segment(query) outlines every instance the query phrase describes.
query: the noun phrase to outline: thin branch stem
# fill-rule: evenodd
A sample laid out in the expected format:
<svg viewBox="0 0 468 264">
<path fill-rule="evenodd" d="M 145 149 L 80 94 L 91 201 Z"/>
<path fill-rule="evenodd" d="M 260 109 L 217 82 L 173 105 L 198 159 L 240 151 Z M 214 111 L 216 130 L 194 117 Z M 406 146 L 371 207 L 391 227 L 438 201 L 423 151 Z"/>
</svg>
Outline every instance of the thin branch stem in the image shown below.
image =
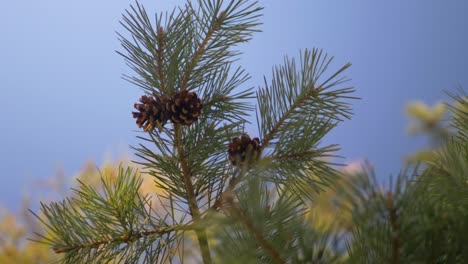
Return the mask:
<svg viewBox="0 0 468 264">
<path fill-rule="evenodd" d="M 87 243 L 72 245 L 74 246 L 62 247 L 53 247 L 54 252 L 58 254 L 61 253 L 65 253 L 81 249 L 90 248 L 98 248 L 107 244 L 116 243 L 130 243 L 135 241 L 141 238 L 150 236 L 155 235 L 163 235 L 172 232 L 179 231 L 196 230 L 196 229 L 193 225 L 179 225 L 162 228 L 159 228 L 154 230 L 136 233 L 132 233 L 122 236 L 106 240 L 106 239 L 92 241 Z"/>
<path fill-rule="evenodd" d="M 293 104 L 293 106 L 288 111 L 278 122 L 269 134 L 263 140 L 262 147 L 265 148 L 278 130 L 281 125 L 282 125 L 289 115 L 307 99 L 311 96 L 315 95 L 321 90 L 320 86 L 319 88 L 313 90 L 308 94 Z M 214 210 L 218 210 L 222 205 L 222 199 L 223 195 L 232 192 L 237 185 L 241 182 L 242 176 L 246 173 L 242 173 L 242 174 L 232 180 L 227 188 L 220 196 L 220 198 L 218 198 L 210 209 Z M 300 153 L 287 155 L 285 156 L 273 157 L 273 159 L 281 160 L 293 158 L 299 158 L 303 156 L 316 154 L 316 151 L 311 150 L 309 151 L 305 151 Z"/>
<path fill-rule="evenodd" d="M 163 61 L 164 43 L 164 31 L 162 27 L 161 26 L 158 30 L 158 37 L 157 44 L 158 42 L 157 57 L 157 64 L 158 72 L 160 83 L 160 88 L 162 93 L 167 93 L 163 71 Z"/>
<path fill-rule="evenodd" d="M 216 103 L 228 101 L 229 99 L 229 97 L 227 96 L 222 96 L 224 97 L 220 97 L 212 100 L 208 102 L 202 104 L 206 108 L 212 107 L 211 106 L 216 104 Z"/>
<path fill-rule="evenodd" d="M 274 263 L 282 264 L 286 262 L 280 255 L 274 247 L 266 240 L 261 232 L 260 233 L 243 209 L 236 205 L 235 204 L 234 206 L 230 207 L 230 211 L 234 213 L 242 224 L 248 229 L 251 234 L 253 234 L 259 246 L 263 248 L 271 258 Z"/>
<path fill-rule="evenodd" d="M 309 150 L 298 153 L 294 153 L 286 155 L 279 156 L 275 156 L 271 158 L 274 160 L 283 160 L 294 159 L 303 158 L 303 157 L 317 154 L 317 151 L 312 150 Z"/>
<path fill-rule="evenodd" d="M 184 75 L 182 79 L 181 90 L 186 90 L 192 73 L 198 61 L 205 50 L 207 45 L 209 41 L 212 37 L 215 32 L 219 29 L 226 13 L 223 10 L 218 17 L 214 21 L 202 42 L 199 45 L 192 59 L 188 65 L 184 73 Z"/>
<path fill-rule="evenodd" d="M 187 195 L 189 210 L 194 222 L 198 223 L 200 219 L 200 210 L 198 206 L 196 198 L 192 181 L 191 181 L 189 168 L 187 160 L 183 146 L 182 137 L 181 126 L 178 124 L 174 124 L 175 142 L 182 171 L 185 188 Z M 212 263 L 206 232 L 205 230 L 196 230 L 198 240 L 201 250 L 203 261 L 205 264 Z"/>
<path fill-rule="evenodd" d="M 217 210 L 222 206 L 223 200 L 223 195 L 226 194 L 231 193 L 240 182 L 245 174 L 245 170 L 242 174 L 230 181 L 228 187 L 224 190 L 220 196 L 220 198 L 215 201 L 210 209 L 213 210 Z M 305 156 L 317 154 L 317 151 L 311 150 L 307 151 L 305 151 L 300 153 L 296 153 L 282 156 L 272 157 L 273 160 L 280 160 L 293 159 L 300 158 Z"/>
<path fill-rule="evenodd" d="M 231 180 L 227 188 L 222 192 L 220 196 L 211 207 L 210 209 L 216 211 L 223 206 L 223 200 L 225 196 L 232 193 L 232 192 L 235 188 L 241 181 L 244 175 L 246 174 L 247 170 L 245 169 L 243 169 L 241 173 L 236 177 Z"/>
<path fill-rule="evenodd" d="M 389 217 L 390 223 L 392 230 L 391 234 L 392 238 L 391 245 L 391 264 L 396 264 L 399 262 L 398 259 L 398 253 L 400 244 L 399 237 L 399 226 L 397 222 L 397 218 L 396 209 L 394 206 L 394 204 L 392 192 L 389 191 L 387 194 L 387 208 L 389 212 Z"/>
<path fill-rule="evenodd" d="M 268 134 L 263 139 L 261 144 L 263 148 L 267 147 L 269 143 L 273 138 L 280 128 L 291 114 L 293 113 L 295 109 L 302 105 L 306 100 L 313 96 L 317 95 L 317 94 L 322 88 L 320 87 L 318 88 L 312 88 L 310 92 L 304 95 L 290 107 L 290 108 L 278 121 Z"/>
</svg>

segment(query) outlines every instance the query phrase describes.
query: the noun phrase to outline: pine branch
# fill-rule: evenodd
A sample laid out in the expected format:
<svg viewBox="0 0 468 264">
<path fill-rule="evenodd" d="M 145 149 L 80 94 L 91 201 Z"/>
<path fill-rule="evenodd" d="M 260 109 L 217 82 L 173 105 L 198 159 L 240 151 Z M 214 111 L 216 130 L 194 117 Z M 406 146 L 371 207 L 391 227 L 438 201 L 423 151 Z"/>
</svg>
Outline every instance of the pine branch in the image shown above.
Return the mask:
<svg viewBox="0 0 468 264">
<path fill-rule="evenodd" d="M 204 102 L 204 107 L 211 108 L 209 107 L 214 106 L 218 104 L 219 103 L 221 103 L 229 101 L 231 99 L 227 96 L 223 96 L 221 97 L 215 98 L 205 103 Z"/>
<path fill-rule="evenodd" d="M 115 180 L 108 178 L 102 179 L 102 188 L 98 189 L 81 182 L 79 188 L 74 190 L 76 197 L 65 199 L 62 203 L 41 204 L 41 210 L 44 216 L 40 218 L 36 215 L 45 227 L 46 235 L 40 235 L 46 243 L 50 245 L 56 253 L 65 253 L 64 259 L 65 263 L 76 263 L 76 261 L 108 261 L 115 258 L 120 257 L 132 262 L 138 260 L 143 252 L 155 246 L 159 250 L 145 254 L 154 259 L 162 259 L 166 257 L 165 247 L 170 247 L 176 238 L 177 232 L 192 229 L 193 225 L 170 224 L 166 223 L 166 217 L 161 217 L 152 209 L 147 197 L 141 197 L 138 192 L 142 183 L 141 178 L 130 169 L 119 168 L 119 172 Z"/>
<path fill-rule="evenodd" d="M 312 150 L 306 151 L 299 153 L 294 153 L 282 156 L 276 156 L 264 158 L 257 163 L 264 164 L 271 164 L 273 160 L 281 163 L 279 164 L 284 164 L 285 161 L 292 160 L 310 160 L 310 156 L 318 156 L 318 155 L 322 156 L 324 152 L 331 151 L 327 147 L 326 151 L 320 150 Z M 220 209 L 223 203 L 223 197 L 225 197 L 234 191 L 235 188 L 241 183 L 248 171 L 244 169 L 242 172 L 231 180 L 228 185 L 218 198 L 213 204 L 210 209 L 216 211 Z M 260 165 L 261 168 L 264 168 L 261 166 L 269 167 L 265 165 Z M 313 167 L 317 167 L 314 163 Z M 338 149 L 333 149 L 334 151 Z"/>
<path fill-rule="evenodd" d="M 397 218 L 396 209 L 394 206 L 393 196 L 391 191 L 390 190 L 387 194 L 387 207 L 389 214 L 389 219 L 390 225 L 392 229 L 391 234 L 391 264 L 398 264 L 399 262 L 399 251 L 400 243 L 399 239 L 400 233 L 399 226 L 397 222 Z"/>
<path fill-rule="evenodd" d="M 186 190 L 189 208 L 194 222 L 198 223 L 200 219 L 200 211 L 197 202 L 195 194 L 193 185 L 191 180 L 191 176 L 182 142 L 182 137 L 181 128 L 179 124 L 174 125 L 175 140 L 175 144 L 177 148 L 178 155 Z M 205 230 L 197 231 L 197 235 L 201 250 L 204 264 L 212 263 L 208 242 L 206 232 Z"/>
<path fill-rule="evenodd" d="M 316 88 L 312 87 L 311 88 L 309 92 L 305 94 L 291 105 L 289 109 L 284 113 L 282 115 L 280 118 L 270 130 L 268 134 L 266 134 L 262 140 L 262 145 L 263 147 L 267 147 L 273 138 L 278 132 L 280 128 L 290 117 L 298 108 L 302 106 L 309 100 L 318 94 L 323 88 L 319 87 Z"/>
<path fill-rule="evenodd" d="M 451 122 L 450 127 L 455 130 L 455 136 L 459 138 L 461 142 L 462 141 L 468 141 L 468 125 L 466 120 L 468 120 L 468 92 L 461 87 L 458 87 L 458 94 L 449 94 L 450 97 L 455 101 L 452 105 L 448 105 L 449 109 L 452 114 L 452 118 Z"/>
<path fill-rule="evenodd" d="M 77 244 L 65 247 L 53 247 L 54 253 L 67 253 L 71 251 L 75 251 L 87 249 L 98 249 L 104 247 L 108 244 L 118 243 L 119 244 L 127 243 L 128 244 L 145 237 L 156 235 L 161 236 L 168 233 L 180 231 L 197 230 L 193 225 L 176 225 L 172 226 L 149 231 L 130 233 L 120 237 L 116 237 L 105 240 L 99 240 L 87 242 L 88 243 Z"/>
<path fill-rule="evenodd" d="M 219 197 L 213 204 L 210 209 L 216 211 L 218 211 L 222 206 L 225 201 L 226 197 L 229 197 L 232 193 L 236 187 L 243 179 L 247 172 L 247 170 L 243 169 L 240 174 L 236 177 L 233 178 L 229 183 L 228 187 L 221 193 Z"/>
<path fill-rule="evenodd" d="M 239 67 L 234 70 L 231 70 L 231 64 L 225 64 L 220 66 L 205 76 L 203 84 L 199 89 L 202 98 L 204 102 L 204 116 L 211 119 L 227 121 L 231 123 L 248 123 L 247 119 L 253 109 L 251 105 L 251 100 L 254 94 L 252 88 L 235 91 L 251 78 L 243 69 Z"/>
<path fill-rule="evenodd" d="M 258 11 L 262 9 L 256 7 L 256 2 L 250 4 L 248 0 L 211 1 L 209 0 L 198 0 L 198 8 L 194 8 L 190 2 L 187 3 L 187 8 L 193 18 L 192 27 L 187 34 L 192 34 L 191 41 L 195 43 L 189 48 L 189 56 L 184 58 L 184 64 L 180 70 L 183 74 L 180 80 L 180 89 L 186 89 L 190 90 L 195 89 L 203 85 L 210 76 L 220 68 L 227 64 L 231 64 L 239 52 L 232 50 L 232 47 L 248 40 L 252 33 L 258 31 L 254 28 L 259 24 L 256 20 L 259 16 Z"/>
<path fill-rule="evenodd" d="M 284 184 L 293 184 L 300 194 L 312 199 L 312 194 L 303 188 L 307 184 L 317 185 L 311 181 L 309 174 L 299 168 L 318 168 L 317 175 L 325 185 L 337 176 L 335 171 L 319 158 L 334 156 L 332 152 L 338 149 L 335 145 L 327 146 L 319 150 L 318 145 L 324 136 L 334 128 L 344 118 L 350 118 L 351 110 L 346 99 L 356 99 L 348 94 L 353 92 L 352 87 L 335 88 L 348 80 L 340 76 L 351 64 L 347 64 L 328 76 L 324 77 L 333 59 L 317 49 L 301 52 L 299 65 L 296 64 L 294 59 L 285 58 L 284 65 L 275 67 L 273 73 L 272 80 L 270 84 L 265 80 L 265 88 L 260 88 L 257 93 L 258 113 L 258 120 L 264 154 L 263 159 L 269 159 L 273 162 L 267 169 L 271 181 Z M 279 157 L 290 157 L 281 164 Z M 315 155 L 311 154 L 315 151 Z"/>
<path fill-rule="evenodd" d="M 255 238 L 260 247 L 264 249 L 268 254 L 271 258 L 274 263 L 280 263 L 278 264 L 287 263 L 282 258 L 278 252 L 265 238 L 261 232 L 256 228 L 254 224 L 251 220 L 247 213 L 237 206 L 233 206 L 229 208 L 230 212 L 234 214 L 237 218 L 247 229 Z"/>
<path fill-rule="evenodd" d="M 165 41 L 164 38 L 164 31 L 162 27 L 159 27 L 158 32 L 158 48 L 156 52 L 157 52 L 157 61 L 158 65 L 157 66 L 160 83 L 161 88 L 160 86 L 161 91 L 163 94 L 167 94 L 167 91 L 165 77 L 163 71 L 163 56 L 165 47 L 164 46 Z"/>
<path fill-rule="evenodd" d="M 304 151 L 299 153 L 295 153 L 284 155 L 272 157 L 273 160 L 277 160 L 279 161 L 283 160 L 298 159 L 307 159 L 307 157 L 314 156 L 318 155 L 318 151 L 314 150 L 307 150 L 309 151 Z"/>
<path fill-rule="evenodd" d="M 257 94 L 259 108 L 261 117 L 259 121 L 261 125 L 262 139 L 262 146 L 267 147 L 272 139 L 276 137 L 281 137 L 281 134 L 289 132 L 288 136 L 294 136 L 294 131 L 290 131 L 288 123 L 304 126 L 316 125 L 324 127 L 333 126 L 335 125 L 329 122 L 333 120 L 340 121 L 340 117 L 349 118 L 350 110 L 347 103 L 337 101 L 340 99 L 347 99 L 354 98 L 346 95 L 354 90 L 347 88 L 332 91 L 327 90 L 348 80 L 343 78 L 335 79 L 351 65 L 348 63 L 321 83 L 319 81 L 333 58 L 328 59 L 326 53 L 322 58 L 322 51 L 315 49 L 311 51 L 306 50 L 301 56 L 300 70 L 296 70 L 296 65 L 294 60 L 289 60 L 286 58 L 283 66 L 276 67 L 273 74 L 271 86 L 265 80 L 265 88 L 262 88 Z M 307 142 L 307 140 L 295 140 L 301 142 Z M 328 130 L 324 130 L 321 134 L 323 135 Z M 304 117 L 311 117 L 304 121 Z"/>
<path fill-rule="evenodd" d="M 166 43 L 173 40 L 174 36 L 170 34 L 167 36 L 164 31 L 161 22 L 162 16 L 155 16 L 155 24 L 154 27 L 144 7 L 136 1 L 136 7 L 131 6 L 131 11 L 127 11 L 123 18 L 121 24 L 127 31 L 131 33 L 131 38 L 127 39 L 122 34 L 118 33 L 119 39 L 127 54 L 118 51 L 116 52 L 126 59 L 127 64 L 140 78 L 128 76 L 124 75 L 124 79 L 146 90 L 151 94 L 155 90 L 159 89 L 158 93 L 166 93 L 170 87 L 167 87 L 166 78 L 167 68 L 165 55 L 166 51 Z M 173 29 L 184 30 L 187 24 L 182 23 L 186 14 L 182 12 L 176 15 L 174 12 L 168 18 L 166 15 L 166 23 L 165 27 L 169 30 L 175 30 Z"/>
<path fill-rule="evenodd" d="M 222 230 L 215 230 L 221 242 L 214 249 L 222 257 L 223 263 L 311 263 L 315 261 L 323 261 L 327 263 L 336 263 L 331 261 L 343 255 L 329 244 L 331 233 L 317 232 L 310 227 L 304 220 L 305 208 L 295 195 L 291 195 L 291 191 L 287 187 L 280 192 L 274 191 L 269 183 L 261 179 L 263 177 L 255 172 L 250 174 L 243 184 L 234 192 L 223 196 L 222 210 L 226 217 L 221 219 Z"/>
<path fill-rule="evenodd" d="M 186 90 L 191 76 L 192 72 L 204 51 L 208 43 L 212 37 L 215 32 L 220 28 L 223 20 L 225 16 L 225 11 L 222 11 L 219 15 L 215 20 L 211 26 L 210 29 L 201 43 L 198 44 L 198 48 L 193 56 L 192 60 L 189 63 L 186 69 L 182 78 L 181 90 Z"/>
</svg>

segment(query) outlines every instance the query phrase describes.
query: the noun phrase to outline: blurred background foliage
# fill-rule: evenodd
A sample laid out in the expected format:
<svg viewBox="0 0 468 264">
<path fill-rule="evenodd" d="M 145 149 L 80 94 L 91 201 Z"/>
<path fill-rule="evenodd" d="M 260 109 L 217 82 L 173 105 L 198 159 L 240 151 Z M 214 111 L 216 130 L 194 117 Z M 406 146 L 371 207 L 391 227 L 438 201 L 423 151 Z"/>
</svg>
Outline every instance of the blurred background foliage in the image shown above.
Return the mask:
<svg viewBox="0 0 468 264">
<path fill-rule="evenodd" d="M 41 223 L 28 211 L 32 204 L 36 205 L 38 200 L 48 202 L 42 196 L 49 197 L 64 197 L 65 194 L 70 195 L 70 193 L 64 193 L 64 190 L 69 190 L 63 175 L 59 171 L 55 176 L 51 177 L 47 182 L 38 183 L 39 186 L 31 186 L 31 188 L 44 188 L 40 199 L 37 197 L 25 198 L 19 212 L 10 212 L 4 209 L 0 212 L 0 263 L 50 263 L 58 260 L 58 257 L 48 246 L 28 240 L 33 237 L 35 233 L 42 233 Z M 118 162 L 107 162 L 99 168 L 90 161 L 85 163 L 82 170 L 73 177 L 76 186 L 76 179 L 97 188 L 102 184 L 101 177 L 108 179 L 115 179 L 118 172 L 119 165 L 125 166 L 131 163 L 128 159 L 122 159 Z M 142 177 L 144 180 L 139 192 L 144 195 L 149 194 L 154 199 L 161 199 L 162 191 L 156 188 L 152 177 Z M 152 204 L 156 210 L 160 201 L 153 200 Z M 134 164 L 130 164 L 134 167 L 139 167 Z"/>
<path fill-rule="evenodd" d="M 42 233 L 41 224 L 28 212 L 31 205 L 39 200 L 46 201 L 41 197 L 24 198 L 21 208 L 18 212 L 11 212 L 5 209 L 0 210 L 0 263 L 50 263 L 58 260 L 57 255 L 45 245 L 27 240 L 37 233 Z M 342 175 L 334 182 L 333 186 L 316 195 L 310 206 L 306 218 L 315 234 L 328 234 L 333 233 L 337 236 L 348 233 L 352 228 L 352 218 L 350 212 L 342 209 L 349 206 L 344 195 L 349 192 L 350 183 L 372 165 L 362 161 L 357 161 L 348 164 L 341 169 Z M 430 162 L 433 158 L 434 150 L 438 148 L 443 139 L 448 133 L 449 128 L 445 123 L 448 118 L 448 108 L 446 104 L 440 102 L 431 106 L 419 101 L 408 103 L 405 113 L 410 120 L 408 128 L 409 135 L 424 135 L 429 137 L 430 141 L 427 148 L 412 154 L 405 160 L 409 163 Z M 90 161 L 85 163 L 82 170 L 71 178 L 96 187 L 101 184 L 101 177 L 109 179 L 116 179 L 119 165 L 139 167 L 125 158 L 117 162 L 107 161 L 99 168 Z M 41 195 L 48 197 L 64 197 L 68 189 L 67 178 L 59 171 L 49 182 L 40 184 L 46 187 Z M 140 190 L 143 195 L 150 194 L 153 200 L 152 204 L 153 210 L 162 210 L 158 206 L 166 195 L 162 190 L 155 187 L 154 177 L 142 175 L 144 180 Z M 188 234 L 185 254 L 191 255 L 191 238 Z M 453 104 L 454 108 L 466 107 L 466 104 Z M 35 189 L 38 186 L 30 186 Z M 468 112 L 467 108 L 462 111 Z"/>
</svg>

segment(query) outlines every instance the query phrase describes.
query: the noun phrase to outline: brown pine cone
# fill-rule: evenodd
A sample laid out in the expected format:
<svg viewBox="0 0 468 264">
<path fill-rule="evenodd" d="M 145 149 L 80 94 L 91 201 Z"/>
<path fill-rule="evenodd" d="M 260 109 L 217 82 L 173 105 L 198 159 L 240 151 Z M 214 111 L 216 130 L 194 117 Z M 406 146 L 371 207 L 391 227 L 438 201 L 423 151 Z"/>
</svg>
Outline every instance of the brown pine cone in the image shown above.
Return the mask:
<svg viewBox="0 0 468 264">
<path fill-rule="evenodd" d="M 165 101 L 168 101 L 164 96 L 160 96 L 156 94 L 152 96 L 143 95 L 139 101 L 142 103 L 135 103 L 134 106 L 139 112 L 132 112 L 134 118 L 136 118 L 136 123 L 140 129 L 143 127 L 144 131 L 153 131 L 155 127 L 161 129 L 166 123 L 168 119 L 168 115 L 165 109 Z"/>
<path fill-rule="evenodd" d="M 233 165 L 238 166 L 242 166 L 245 164 L 249 164 L 256 160 L 260 157 L 261 151 L 261 147 L 260 143 L 259 138 L 255 138 L 251 139 L 248 134 L 244 133 L 241 137 L 234 137 L 228 147 L 229 159 Z"/>
<path fill-rule="evenodd" d="M 173 95 L 166 103 L 166 110 L 169 114 L 171 120 L 176 124 L 186 125 L 190 125 L 194 122 L 197 121 L 199 116 L 200 116 L 203 105 L 200 99 L 198 98 L 196 93 L 187 91 L 188 90 L 182 90 Z"/>
</svg>

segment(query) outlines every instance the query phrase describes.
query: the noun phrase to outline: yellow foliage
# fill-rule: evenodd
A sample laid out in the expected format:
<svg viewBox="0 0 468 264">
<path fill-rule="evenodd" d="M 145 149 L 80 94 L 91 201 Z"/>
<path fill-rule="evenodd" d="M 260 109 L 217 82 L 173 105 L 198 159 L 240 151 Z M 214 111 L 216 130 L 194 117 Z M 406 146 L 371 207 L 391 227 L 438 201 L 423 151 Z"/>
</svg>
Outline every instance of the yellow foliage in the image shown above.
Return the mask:
<svg viewBox="0 0 468 264">
<path fill-rule="evenodd" d="M 410 123 L 409 131 L 413 134 L 421 132 L 432 137 L 432 138 L 437 139 L 444 138 L 449 135 L 449 132 L 445 126 L 441 124 L 441 122 L 448 109 L 447 105 L 439 102 L 432 107 L 430 107 L 421 102 L 411 102 L 406 108 L 408 116 L 414 118 L 414 122 Z M 434 162 L 436 155 L 437 148 L 430 148 L 432 149 L 418 151 L 405 158 L 410 163 L 415 163 L 422 162 L 427 164 Z M 458 112 L 464 113 L 468 113 L 468 104 L 457 101 L 453 104 L 453 108 L 458 110 Z M 468 98 L 465 97 L 461 100 L 466 102 Z"/>
<path fill-rule="evenodd" d="M 438 125 L 447 111 L 447 108 L 445 104 L 440 102 L 436 103 L 434 106 L 430 107 L 422 102 L 417 101 L 408 104 L 406 108 L 406 112 L 409 117 L 413 118 L 416 122 L 411 123 L 408 131 L 412 134 L 434 128 Z"/>
<path fill-rule="evenodd" d="M 408 162 L 413 163 L 421 162 L 428 163 L 428 164 L 433 162 L 437 160 L 437 158 L 436 153 L 432 150 L 427 150 L 425 151 L 420 151 L 413 154 L 408 157 L 407 160 Z"/>
<path fill-rule="evenodd" d="M 44 244 L 34 243 L 26 239 L 33 234 L 29 231 L 30 227 L 26 226 L 26 223 L 17 217 L 8 212 L 4 212 L 0 218 L 0 263 L 50 263 L 57 260 L 57 256 L 53 254 L 48 246 Z"/>
<path fill-rule="evenodd" d="M 55 254 L 48 245 L 43 244 L 30 241 L 27 239 L 36 238 L 32 232 L 40 232 L 41 228 L 37 219 L 30 215 L 26 216 L 16 215 L 5 211 L 0 214 L 0 264 L 15 263 L 24 264 L 33 263 L 52 263 L 60 258 L 60 255 Z M 101 184 L 101 176 L 108 180 L 114 180 L 117 178 L 119 165 L 136 167 L 128 161 L 122 161 L 118 163 L 107 162 L 99 169 L 91 162 L 87 162 L 76 178 L 88 185 L 95 186 L 97 189 Z M 152 196 L 152 206 L 154 210 L 160 209 L 160 200 L 164 200 L 162 197 L 156 198 L 156 196 L 164 193 L 163 190 L 156 188 L 154 181 L 156 179 L 147 175 L 140 175 L 143 180 L 140 190 L 142 196 L 148 195 Z M 52 177 L 50 187 L 55 186 L 53 182 L 63 180 L 59 177 Z M 52 187 L 53 191 L 59 191 Z M 27 205 L 23 206 L 27 209 Z"/>
<path fill-rule="evenodd" d="M 352 221 L 350 211 L 342 209 L 348 206 L 343 198 L 343 194 L 350 185 L 350 182 L 354 176 L 361 170 L 361 163 L 357 162 L 353 162 L 344 167 L 342 171 L 343 175 L 335 181 L 333 185 L 316 195 L 313 202 L 310 204 L 309 211 L 306 216 L 308 220 L 315 230 L 324 232 L 328 230 L 341 231 L 350 230 Z"/>
<path fill-rule="evenodd" d="M 446 107 L 444 103 L 439 102 L 432 107 L 430 107 L 424 103 L 419 101 L 415 102 L 409 103 L 406 109 L 408 115 L 414 118 L 421 120 L 425 122 L 431 122 L 435 121 L 440 120 L 445 113 L 446 111 Z"/>
</svg>

